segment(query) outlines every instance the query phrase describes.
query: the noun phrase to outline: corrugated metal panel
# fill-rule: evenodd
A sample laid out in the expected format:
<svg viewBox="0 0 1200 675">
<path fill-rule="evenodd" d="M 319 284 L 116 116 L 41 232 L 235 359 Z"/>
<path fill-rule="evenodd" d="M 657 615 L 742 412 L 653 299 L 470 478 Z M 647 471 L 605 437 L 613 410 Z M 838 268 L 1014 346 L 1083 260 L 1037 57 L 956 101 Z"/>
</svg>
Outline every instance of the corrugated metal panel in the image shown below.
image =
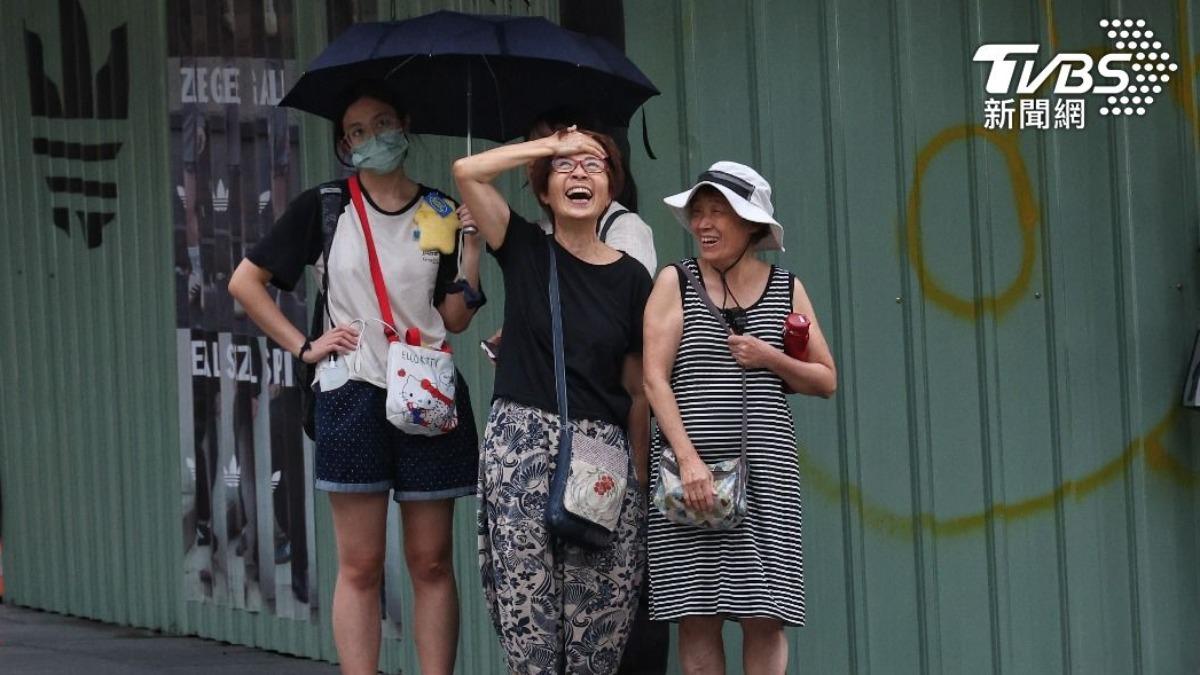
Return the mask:
<svg viewBox="0 0 1200 675">
<path fill-rule="evenodd" d="M 178 623 L 178 600 L 170 560 L 177 560 L 178 527 L 161 515 L 179 510 L 172 457 L 170 352 L 163 338 L 172 318 L 167 294 L 155 291 L 169 276 L 168 231 L 155 226 L 167 205 L 159 181 L 165 148 L 160 139 L 144 131 L 164 127 L 163 82 L 157 70 L 132 82 L 127 119 L 80 119 L 31 117 L 31 92 L 20 25 L 40 38 L 46 69 L 71 107 L 69 91 L 90 92 L 97 107 L 104 92 L 91 78 L 110 56 L 110 32 L 125 24 L 133 55 L 162 51 L 158 12 L 132 11 L 127 2 L 93 2 L 86 7 L 90 41 L 73 38 L 90 56 L 90 70 L 64 79 L 58 10 L 69 11 L 73 3 L 23 3 L 8 8 L 10 35 L 3 43 L 5 69 L 0 75 L 6 102 L 0 108 L 6 216 L 3 252 L 4 317 L 0 331 L 5 352 L 3 415 L 6 431 L 2 440 L 8 594 L 12 601 L 105 620 L 174 629 Z M 121 143 L 116 160 L 85 162 L 33 153 L 35 137 L 71 144 Z M 49 194 L 48 176 L 64 176 L 115 185 L 116 197 Z M 84 221 L 90 213 L 116 215 L 89 243 Z M 65 231 L 55 228 L 54 208 L 66 208 Z"/>
<path fill-rule="evenodd" d="M 1104 122 L 1091 111 L 1086 131 L 982 132 L 983 71 L 969 63 L 979 43 L 1035 41 L 1076 52 L 1100 43 L 1104 6 L 1078 2 L 727 2 L 705 1 L 626 3 L 627 49 L 664 92 L 646 107 L 657 162 L 634 147 L 634 174 L 664 263 L 690 252 L 690 240 L 658 202 L 718 158 L 747 161 L 772 179 L 790 250 L 777 258 L 805 281 L 838 357 L 843 382 L 835 400 L 795 402 L 805 486 L 810 626 L 793 634 L 792 672 L 1194 672 L 1200 664 L 1190 639 L 1200 627 L 1200 593 L 1196 578 L 1196 422 L 1176 409 L 1181 369 L 1196 325 L 1197 104 L 1190 61 L 1146 117 Z M 315 625 L 183 601 L 180 587 L 178 422 L 168 194 L 164 10 L 116 0 L 85 0 L 94 70 L 107 56 L 107 31 L 128 22 L 133 78 L 128 122 L 31 118 L 28 80 L 16 65 L 1 71 L 0 140 L 8 220 L 3 232 L 0 404 L 6 431 L 0 439 L 8 599 L 20 604 L 332 659 L 328 612 L 335 563 L 327 503 L 316 501 L 322 620 Z M 464 605 L 459 672 L 502 672 L 497 645 L 477 588 L 473 504 L 459 504 L 455 560 Z M 497 269 L 488 261 L 483 275 L 492 301 L 458 343 L 459 364 L 470 383 L 481 423 L 491 391 L 491 369 L 470 347 L 499 324 L 502 299 Z M 1136 7 L 1182 64 L 1200 24 L 1186 6 L 1159 0 Z M 413 149 L 412 172 L 430 185 L 452 186 L 448 169 L 463 142 L 429 137 Z M 123 142 L 117 161 L 82 163 L 32 154 L 35 136 L 79 143 Z M 557 15 L 557 3 L 384 2 L 379 16 L 411 16 L 442 7 Z M 59 74 L 58 7 L 26 2 L 8 12 L 43 37 L 47 73 Z M 89 249 L 78 224 L 54 228 L 53 207 L 117 213 L 98 248 Z M 117 199 L 49 196 L 46 175 L 69 175 L 117 183 Z M 333 174 L 324 124 L 305 124 L 304 183 Z M 325 43 L 324 11 L 307 7 L 299 14 L 298 38 L 305 60 Z M 384 666 L 417 672 L 411 643 L 387 643 Z M 1 46 L 7 64 L 27 63 L 16 37 Z M 506 186 L 512 196 L 523 192 L 515 175 Z M 536 209 L 525 193 L 518 209 Z"/>
<path fill-rule="evenodd" d="M 1180 376 L 1195 327 L 1196 109 L 1189 65 L 1145 117 L 1110 122 L 1090 111 L 1089 129 L 992 134 L 983 131 L 983 71 L 969 61 L 981 42 L 1051 42 L 1061 51 L 1083 51 L 1103 42 L 1096 23 L 1107 11 L 1097 3 L 934 3 L 833 0 L 824 2 L 642 3 L 628 21 L 630 53 L 665 92 L 647 106 L 657 163 L 635 149 L 634 169 L 643 195 L 669 195 L 718 158 L 748 161 L 774 181 L 777 211 L 788 228 L 789 249 L 779 260 L 805 280 L 841 365 L 842 387 L 834 401 L 796 401 L 805 484 L 810 626 L 793 637 L 794 672 L 1193 672 L 1199 663 L 1193 649 L 1179 647 L 1200 624 L 1194 574 L 1195 518 L 1194 422 L 1177 411 Z M 1158 1 L 1127 8 L 1128 16 L 1145 17 L 1171 52 L 1191 55 L 1183 40 L 1197 22 L 1184 5 Z M 647 198 L 642 215 L 656 227 L 662 262 L 690 248 L 664 208 Z"/>
<path fill-rule="evenodd" d="M 0 454 L 7 518 L 4 526 L 8 601 L 103 620 L 198 635 L 329 660 L 335 659 L 328 618 L 336 562 L 327 502 L 317 500 L 317 572 L 322 613 L 318 623 L 299 622 L 183 600 L 181 589 L 179 445 L 171 258 L 170 202 L 164 8 L 112 1 L 84 0 L 93 72 L 107 56 L 107 32 L 126 23 L 130 41 L 132 82 L 129 121 L 53 120 L 32 116 L 26 70 L 14 66 L 0 74 L 10 97 L 0 111 L 8 224 L 4 229 L 4 344 L 3 415 L 7 428 Z M 462 669 L 481 673 L 500 663 L 495 639 L 477 591 L 473 503 L 463 500 L 456 526 L 463 536 L 456 557 L 464 598 Z M 59 7 L 27 3 L 9 10 L 42 38 L 47 73 L 61 85 Z M 426 139 L 413 154 L 414 173 L 430 184 L 450 187 L 449 159 L 462 154 L 462 140 Z M 34 137 L 77 143 L 122 142 L 116 161 L 86 164 L 32 154 Z M 68 234 L 53 227 L 52 207 L 116 210 L 99 247 L 88 249 L 81 226 L 71 223 Z M 324 123 L 305 124 L 305 180 L 313 184 L 335 173 Z M 117 199 L 49 196 L 44 176 L 65 175 L 117 184 Z M 298 40 L 305 63 L 326 43 L 324 7 L 297 7 Z M 376 16 L 402 18 L 447 6 L 466 11 L 497 11 L 490 3 L 382 3 Z M 390 670 L 418 671 L 410 642 L 387 641 L 382 665 Z M 475 385 L 489 368 L 465 348 L 459 365 Z M 500 323 L 493 309 L 461 343 L 471 346 Z M 26 64 L 24 44 L 16 38 L 4 42 L 5 64 Z M 512 7 L 521 13 L 558 15 L 553 1 Z M 490 399 L 490 384 L 473 386 L 477 402 Z M 482 403 L 476 411 L 482 423 L 487 409 Z M 488 287 L 499 286 L 492 269 Z M 407 606 L 404 625 L 413 625 Z"/>
</svg>

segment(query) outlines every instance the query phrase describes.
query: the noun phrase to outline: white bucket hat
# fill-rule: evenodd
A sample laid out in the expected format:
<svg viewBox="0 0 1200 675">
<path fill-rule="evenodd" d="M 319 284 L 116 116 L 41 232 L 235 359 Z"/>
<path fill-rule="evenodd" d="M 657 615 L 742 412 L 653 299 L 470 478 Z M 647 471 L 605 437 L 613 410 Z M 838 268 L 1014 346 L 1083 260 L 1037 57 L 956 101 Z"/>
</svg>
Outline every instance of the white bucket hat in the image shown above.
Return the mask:
<svg viewBox="0 0 1200 675">
<path fill-rule="evenodd" d="M 709 185 L 721 192 L 738 215 L 748 221 L 770 225 L 770 235 L 759 241 L 755 248 L 759 250 L 783 250 L 783 226 L 774 219 L 770 184 L 752 168 L 735 162 L 719 161 L 698 176 L 696 184 L 686 191 L 668 197 L 663 200 L 686 230 L 691 231 L 687 206 L 695 191 L 703 185 Z"/>
</svg>

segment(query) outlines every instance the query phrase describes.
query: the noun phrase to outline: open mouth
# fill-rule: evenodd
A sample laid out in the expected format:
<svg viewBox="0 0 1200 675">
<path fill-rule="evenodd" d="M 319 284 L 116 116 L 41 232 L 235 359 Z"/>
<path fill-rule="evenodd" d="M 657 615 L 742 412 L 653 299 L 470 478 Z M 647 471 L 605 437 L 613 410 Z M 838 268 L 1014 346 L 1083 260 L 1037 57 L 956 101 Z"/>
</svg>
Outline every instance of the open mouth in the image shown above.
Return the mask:
<svg viewBox="0 0 1200 675">
<path fill-rule="evenodd" d="M 710 248 L 717 245 L 721 239 L 714 235 L 702 235 L 698 238 L 700 243 L 703 248 Z"/>
<path fill-rule="evenodd" d="M 572 204 L 579 205 L 586 205 L 590 202 L 593 195 L 592 191 L 588 188 L 583 186 L 574 186 L 566 190 L 565 195 Z"/>
</svg>

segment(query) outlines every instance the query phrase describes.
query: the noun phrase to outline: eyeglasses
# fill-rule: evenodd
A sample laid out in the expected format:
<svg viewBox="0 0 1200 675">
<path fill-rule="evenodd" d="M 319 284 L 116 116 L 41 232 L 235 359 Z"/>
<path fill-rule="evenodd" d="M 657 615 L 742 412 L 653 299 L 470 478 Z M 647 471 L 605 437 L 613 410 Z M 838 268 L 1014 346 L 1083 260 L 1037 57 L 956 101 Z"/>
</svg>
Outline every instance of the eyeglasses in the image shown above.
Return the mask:
<svg viewBox="0 0 1200 675">
<path fill-rule="evenodd" d="M 737 335 L 743 335 L 748 328 L 748 317 L 745 309 L 738 307 L 733 308 L 725 308 L 721 310 L 726 322 L 733 333 Z"/>
<path fill-rule="evenodd" d="M 557 173 L 570 173 L 578 166 L 582 165 L 585 172 L 591 174 L 596 174 L 601 173 L 607 170 L 607 163 L 602 159 L 590 156 L 577 161 L 571 158 L 565 157 L 556 157 L 551 160 L 550 165 L 551 169 Z"/>
<path fill-rule="evenodd" d="M 399 128 L 400 123 L 397 117 L 388 114 L 384 114 L 377 117 L 370 122 L 370 130 L 362 126 L 355 127 L 346 133 L 346 138 L 352 146 L 356 146 L 365 141 L 373 135 Z"/>
</svg>

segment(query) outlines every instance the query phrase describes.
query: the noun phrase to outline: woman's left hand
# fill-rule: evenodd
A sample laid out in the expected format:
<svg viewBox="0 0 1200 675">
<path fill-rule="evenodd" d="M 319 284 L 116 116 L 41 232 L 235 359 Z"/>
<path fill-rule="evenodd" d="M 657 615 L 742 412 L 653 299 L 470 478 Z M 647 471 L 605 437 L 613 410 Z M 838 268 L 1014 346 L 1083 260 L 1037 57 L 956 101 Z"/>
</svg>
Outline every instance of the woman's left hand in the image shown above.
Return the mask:
<svg viewBox="0 0 1200 675">
<path fill-rule="evenodd" d="M 479 235 L 477 226 L 473 217 L 469 209 L 465 205 L 461 205 L 457 208 L 456 213 L 460 221 L 463 232 L 464 253 L 470 256 L 478 257 L 482 249 L 482 239 Z"/>
<path fill-rule="evenodd" d="M 751 335 L 731 335 L 728 339 L 728 344 L 732 354 L 738 364 L 744 368 L 751 369 L 766 368 L 779 351 L 764 341 Z"/>
<path fill-rule="evenodd" d="M 464 204 L 456 208 L 456 214 L 460 221 L 461 226 L 465 233 L 469 235 L 477 233 L 478 229 L 475 221 L 468 207 Z"/>
</svg>

